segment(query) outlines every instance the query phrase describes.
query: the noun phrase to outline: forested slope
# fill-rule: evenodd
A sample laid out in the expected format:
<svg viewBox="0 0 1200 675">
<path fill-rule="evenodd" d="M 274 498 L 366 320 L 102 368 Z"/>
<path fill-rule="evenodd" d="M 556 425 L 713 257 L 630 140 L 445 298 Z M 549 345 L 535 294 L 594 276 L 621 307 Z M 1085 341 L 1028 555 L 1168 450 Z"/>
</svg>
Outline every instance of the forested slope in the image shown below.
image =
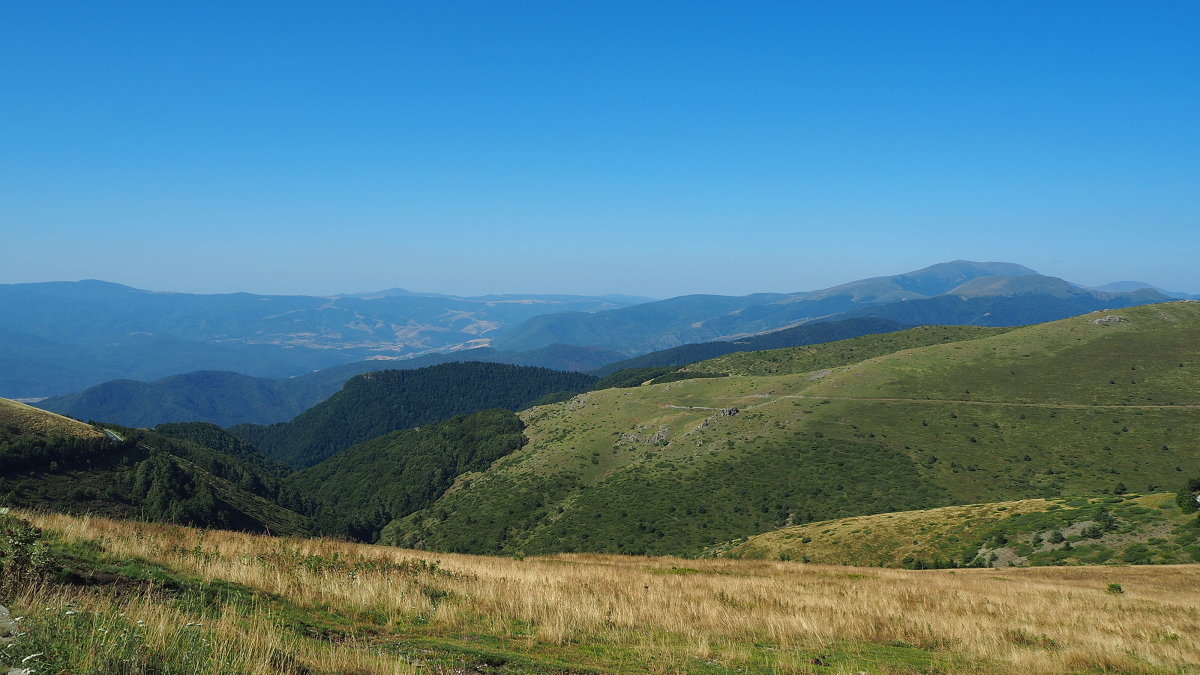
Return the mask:
<svg viewBox="0 0 1200 675">
<path fill-rule="evenodd" d="M 0 504 L 75 513 L 87 513 L 286 534 L 308 532 L 308 519 L 297 512 L 311 508 L 300 493 L 282 482 L 283 469 L 232 438 L 219 438 L 224 432 L 215 428 L 188 431 L 177 424 L 166 433 L 108 425 L 103 430 L 0 398 Z M 228 449 L 226 453 L 196 441 L 203 440 Z"/>
<path fill-rule="evenodd" d="M 523 424 L 513 412 L 500 409 L 491 409 L 411 429 L 397 431 L 360 443 L 312 467 L 292 474 L 288 482 L 316 502 L 315 523 L 319 532 L 337 536 L 349 536 L 368 542 L 378 539 L 380 529 L 391 520 L 429 506 L 463 473 L 483 471 L 494 461 L 520 448 L 524 444 Z"/>
<path fill-rule="evenodd" d="M 584 391 L 596 382 L 596 378 L 582 373 L 489 363 L 454 363 L 409 371 L 383 371 L 357 376 L 348 381 L 340 392 L 288 422 L 268 426 L 242 425 L 231 428 L 232 432 L 269 456 L 298 468 L 311 466 L 353 445 L 394 431 L 441 420 L 457 415 L 498 407 L 516 411 L 551 393 Z"/>
</svg>

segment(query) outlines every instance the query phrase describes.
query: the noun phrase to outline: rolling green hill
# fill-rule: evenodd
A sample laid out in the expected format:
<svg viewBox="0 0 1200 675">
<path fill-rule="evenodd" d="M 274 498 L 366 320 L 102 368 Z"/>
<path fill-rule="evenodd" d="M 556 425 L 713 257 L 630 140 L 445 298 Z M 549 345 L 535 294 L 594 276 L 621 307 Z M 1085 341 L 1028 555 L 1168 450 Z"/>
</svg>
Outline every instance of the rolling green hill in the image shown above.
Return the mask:
<svg viewBox="0 0 1200 675">
<path fill-rule="evenodd" d="M 805 524 L 761 534 L 723 548 L 719 553 L 724 557 L 791 560 L 814 563 L 923 568 L 965 566 L 1049 565 L 1122 563 L 1149 564 L 1200 562 L 1200 522 L 1193 512 L 1183 512 L 1174 493 L 1159 493 L 1025 500 L 863 516 Z"/>
<path fill-rule="evenodd" d="M 687 372 L 733 375 L 739 376 L 804 374 L 824 369 L 857 363 L 875 357 L 903 350 L 974 339 L 1003 333 L 1012 329 L 968 326 L 921 326 L 907 330 L 794 348 L 732 354 L 685 366 L 680 370 Z"/>
<path fill-rule="evenodd" d="M 351 378 L 338 393 L 288 422 L 268 426 L 238 425 L 229 430 L 265 454 L 297 468 L 312 466 L 354 445 L 390 432 L 446 419 L 452 416 L 497 407 L 515 410 L 529 405 L 549 393 L 585 391 L 597 380 L 587 374 L 501 364 L 472 362 L 447 364 L 409 371 L 380 371 Z"/>
<path fill-rule="evenodd" d="M 1018 329 L 924 328 L 822 345 L 726 356 L 688 368 L 730 376 L 593 392 L 521 413 L 529 443 L 479 475 L 466 478 L 429 508 L 393 522 L 382 533 L 383 542 L 457 551 L 502 552 L 590 551 L 693 554 L 721 542 L 786 526 L 850 516 L 962 504 L 1098 493 L 1120 489 L 1154 492 L 1200 472 L 1194 438 L 1200 437 L 1200 380 L 1193 347 L 1200 342 L 1200 303 L 1176 302 L 1093 314 Z"/>
</svg>

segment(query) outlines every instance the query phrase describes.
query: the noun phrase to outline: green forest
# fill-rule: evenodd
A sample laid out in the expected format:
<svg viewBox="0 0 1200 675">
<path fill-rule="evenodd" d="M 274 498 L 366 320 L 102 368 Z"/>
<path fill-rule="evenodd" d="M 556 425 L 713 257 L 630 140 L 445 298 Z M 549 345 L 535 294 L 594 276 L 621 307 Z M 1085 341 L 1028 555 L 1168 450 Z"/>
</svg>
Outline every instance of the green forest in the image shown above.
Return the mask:
<svg viewBox="0 0 1200 675">
<path fill-rule="evenodd" d="M 232 433 L 253 445 L 264 454 L 296 468 L 310 467 L 354 445 L 390 432 L 447 419 L 453 416 L 490 408 L 521 409 L 551 393 L 587 391 L 597 380 L 588 374 L 503 364 L 472 362 L 446 364 L 415 370 L 396 370 L 367 373 L 350 379 L 338 393 L 289 422 L 266 426 L 241 425 L 230 428 Z"/>
</svg>

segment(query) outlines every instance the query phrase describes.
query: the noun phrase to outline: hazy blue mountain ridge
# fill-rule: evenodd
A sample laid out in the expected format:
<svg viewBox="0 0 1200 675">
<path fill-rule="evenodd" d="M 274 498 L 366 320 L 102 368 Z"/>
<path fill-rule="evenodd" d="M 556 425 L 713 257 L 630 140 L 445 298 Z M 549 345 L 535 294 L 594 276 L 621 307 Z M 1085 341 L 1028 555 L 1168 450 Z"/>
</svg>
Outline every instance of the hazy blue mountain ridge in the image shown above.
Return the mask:
<svg viewBox="0 0 1200 675">
<path fill-rule="evenodd" d="M 1091 290 L 1110 292 L 1129 292 L 1147 288 L 1160 293 L 1165 296 L 1178 299 L 1200 299 L 1200 294 L 1192 294 L 1183 292 L 1166 290 L 1148 283 L 1137 281 L 1120 281 L 1106 284 L 1099 286 L 1090 287 Z"/>
<path fill-rule="evenodd" d="M 939 324 L 1016 325 L 1054 320 L 1097 309 L 1158 302 L 1169 298 L 1148 289 L 1127 293 L 1112 293 L 1078 288 L 1064 281 L 1012 263 L 953 261 L 898 275 L 869 278 L 816 291 L 778 295 L 763 294 L 742 297 L 695 296 L 635 306 L 593 313 L 551 314 L 539 316 L 502 333 L 493 344 L 504 349 L 533 349 L 544 343 L 585 344 L 623 351 L 632 355 L 693 343 L 730 340 L 796 325 L 866 317 L 882 318 L 909 324 Z M 970 297 L 967 306 L 948 299 Z M 936 300 L 913 310 L 906 305 Z"/>
<path fill-rule="evenodd" d="M 18 398 L 62 394 L 114 379 L 152 380 L 198 370 L 225 370 L 258 377 L 285 377 L 380 355 L 393 357 L 484 344 L 494 333 L 542 313 L 572 311 L 587 312 L 615 308 L 637 300 L 618 296 L 498 296 L 475 299 L 427 295 L 390 295 L 370 298 L 261 295 L 247 293 L 205 294 L 154 292 L 96 280 L 0 285 L 0 316 L 4 316 L 0 339 L 0 394 Z"/>
</svg>

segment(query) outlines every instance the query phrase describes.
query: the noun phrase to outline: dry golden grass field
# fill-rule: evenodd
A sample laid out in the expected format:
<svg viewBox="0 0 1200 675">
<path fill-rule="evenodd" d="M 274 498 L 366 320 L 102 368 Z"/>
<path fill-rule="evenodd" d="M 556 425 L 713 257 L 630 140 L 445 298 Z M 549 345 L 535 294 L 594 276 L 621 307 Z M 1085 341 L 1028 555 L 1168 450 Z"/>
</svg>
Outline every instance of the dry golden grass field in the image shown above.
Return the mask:
<svg viewBox="0 0 1200 675">
<path fill-rule="evenodd" d="M 390 673 L 424 672 L 785 673 L 1200 673 L 1200 565 L 939 570 L 917 571 L 742 560 L 689 560 L 659 557 L 567 555 L 519 559 L 429 553 L 316 539 L 287 539 L 155 524 L 22 513 L 45 532 L 74 582 L 28 584 L 3 600 L 22 620 L 24 634 L 2 650 L 8 664 L 42 651 L 24 664 L 35 672 Z"/>
</svg>

